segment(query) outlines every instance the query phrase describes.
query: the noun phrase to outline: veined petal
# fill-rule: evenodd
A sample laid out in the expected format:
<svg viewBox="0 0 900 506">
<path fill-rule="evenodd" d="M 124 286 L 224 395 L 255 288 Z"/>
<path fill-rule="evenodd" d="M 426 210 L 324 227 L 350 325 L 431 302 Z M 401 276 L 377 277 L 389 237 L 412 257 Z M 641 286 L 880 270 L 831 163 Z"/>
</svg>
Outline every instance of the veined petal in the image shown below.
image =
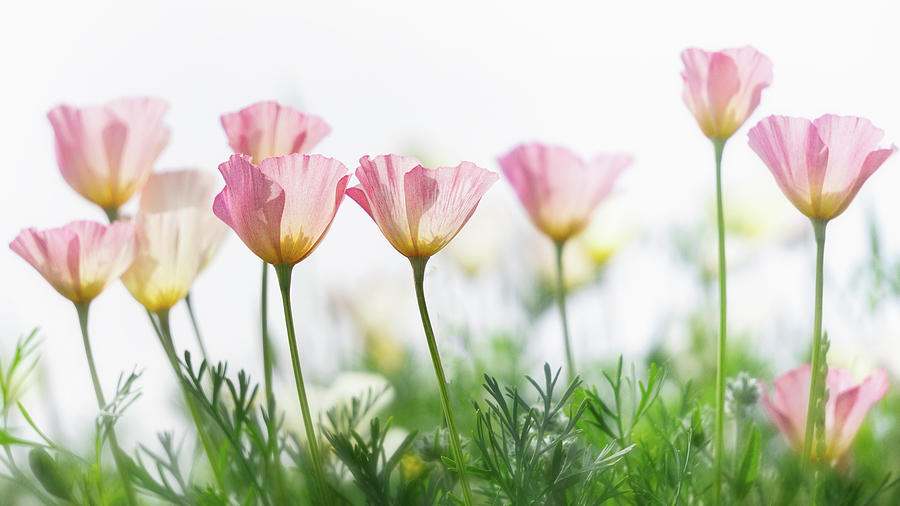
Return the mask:
<svg viewBox="0 0 900 506">
<path fill-rule="evenodd" d="M 448 244 L 471 217 L 484 193 L 499 178 L 496 174 L 483 169 L 470 162 L 463 162 L 455 167 L 441 167 L 431 170 L 418 165 L 403 176 L 409 232 L 416 256 L 431 256 Z"/>
<path fill-rule="evenodd" d="M 685 67 L 682 76 L 684 83 L 683 100 L 694 116 L 704 134 L 711 139 L 728 139 L 742 125 L 759 104 L 762 90 L 772 82 L 772 65 L 768 58 L 751 47 L 743 47 L 713 52 L 709 52 L 694 48 L 683 51 L 681 57 Z"/>
<path fill-rule="evenodd" d="M 203 231 L 208 221 L 208 214 L 203 208 L 184 208 L 175 210 L 153 213 L 138 213 L 135 219 L 137 235 L 137 254 L 132 265 L 121 277 L 126 287 L 139 303 L 152 312 L 170 308 L 186 296 L 194 280 L 201 268 L 204 257 Z"/>
<path fill-rule="evenodd" d="M 829 154 L 828 146 L 821 139 L 815 126 L 807 119 L 779 116 L 769 116 L 758 123 L 748 134 L 750 146 L 769 168 L 785 196 L 804 214 L 813 218 L 819 217 L 822 185 L 825 177 Z"/>
<path fill-rule="evenodd" d="M 260 166 L 253 165 L 247 155 L 234 155 L 219 167 L 227 184 L 214 201 L 213 210 L 218 217 L 234 230 L 251 251 L 270 264 L 296 263 L 307 257 L 319 244 L 333 220 L 342 199 L 349 178 L 346 167 L 336 160 L 319 155 L 293 155 L 264 159 Z"/>
<path fill-rule="evenodd" d="M 826 430 L 827 434 L 829 454 L 829 458 L 838 458 L 848 450 L 866 415 L 873 406 L 885 396 L 889 386 L 887 376 L 883 370 L 877 370 L 857 386 L 830 394 L 828 403 L 834 405 L 833 410 L 834 415 L 833 422 Z"/>
<path fill-rule="evenodd" d="M 249 155 L 256 164 L 266 158 L 299 153 L 309 153 L 330 131 L 330 127 L 320 117 L 302 113 L 292 108 L 280 105 L 275 102 L 269 101 L 256 103 L 237 112 L 221 115 L 221 121 L 231 146 L 235 153 Z"/>
<path fill-rule="evenodd" d="M 424 168 L 417 159 L 395 155 L 372 157 L 365 156 L 360 159 L 360 167 L 355 171 L 361 185 L 347 190 L 347 194 L 361 206 L 371 216 L 390 243 L 402 254 L 408 257 L 428 257 L 436 253 L 452 240 L 473 213 L 485 191 L 496 181 L 497 175 L 464 161 L 456 167 Z"/>
<path fill-rule="evenodd" d="M 204 210 L 205 217 L 201 221 L 200 233 L 202 249 L 202 269 L 208 265 L 217 253 L 226 232 L 226 226 L 213 214 L 212 205 L 215 193 L 215 176 L 210 172 L 194 169 L 186 169 L 152 174 L 141 194 L 140 213 L 154 213 L 189 208 Z"/>
<path fill-rule="evenodd" d="M 102 106 L 95 106 L 78 109 L 64 105 L 56 107 L 47 114 L 54 130 L 57 159 L 62 176 L 78 193 L 105 209 L 117 209 L 143 186 L 159 154 L 168 142 L 169 130 L 161 123 L 168 106 L 164 101 L 148 98 L 115 100 Z"/>
<path fill-rule="evenodd" d="M 92 301 L 113 280 L 120 276 L 130 265 L 135 255 L 135 229 L 131 223 L 118 222 L 107 226 L 99 223 L 87 221 L 74 221 L 63 227 L 41 231 L 32 228 L 23 230 L 10 244 L 10 248 L 31 264 L 60 294 L 76 303 Z"/>
</svg>

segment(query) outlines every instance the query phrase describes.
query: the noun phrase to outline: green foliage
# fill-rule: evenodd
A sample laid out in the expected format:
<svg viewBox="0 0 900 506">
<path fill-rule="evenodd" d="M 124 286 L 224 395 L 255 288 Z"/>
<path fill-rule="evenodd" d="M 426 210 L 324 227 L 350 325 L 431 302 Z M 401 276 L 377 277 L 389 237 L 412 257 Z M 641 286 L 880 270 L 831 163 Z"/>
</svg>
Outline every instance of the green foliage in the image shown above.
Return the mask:
<svg viewBox="0 0 900 506">
<path fill-rule="evenodd" d="M 587 400 L 577 405 L 569 405 L 572 395 L 581 383 L 577 378 L 562 393 L 555 397 L 560 371 L 553 375 L 547 363 L 543 386 L 531 377 L 527 378 L 538 395 L 535 403 L 529 403 L 513 388 L 502 389 L 494 378 L 486 375 L 484 387 L 488 395 L 484 409 L 476 402 L 476 429 L 474 441 L 479 450 L 481 468 L 477 473 L 487 482 L 481 493 L 492 503 L 521 505 L 530 504 L 595 504 L 617 494 L 617 487 L 601 479 L 601 475 L 621 459 L 632 447 L 615 451 L 613 445 L 597 448 L 585 444 L 578 427 L 578 423 L 586 408 Z"/>
<path fill-rule="evenodd" d="M 488 373 L 483 376 L 482 399 L 471 404 L 475 410 L 456 410 L 470 440 L 463 445 L 478 504 L 549 505 L 680 505 L 712 503 L 711 412 L 708 402 L 711 377 L 681 383 L 652 363 L 640 374 L 620 358 L 603 376 L 602 385 L 583 386 L 580 378 L 564 386 L 548 364 L 540 381 L 529 377 L 506 386 Z M 183 387 L 198 408 L 201 426 L 217 452 L 211 465 L 193 434 L 158 433 L 153 444 L 139 444 L 133 455 L 122 455 L 141 503 L 188 505 L 312 504 L 307 478 L 311 473 L 304 442 L 283 427 L 280 417 L 258 403 L 258 388 L 244 371 L 231 375 L 227 365 L 193 364 L 188 353 L 181 364 Z M 385 391 L 372 391 L 330 410 L 321 421 L 327 480 L 337 505 L 459 505 L 459 487 L 445 429 L 436 425 L 442 420 L 430 381 L 406 383 L 404 405 L 384 408 Z M 22 400 L 38 365 L 36 332 L 20 339 L 8 360 L 0 360 L 0 395 L 3 401 L 0 431 L 0 491 L 5 503 L 115 505 L 124 503 L 124 491 L 109 455 L 108 421 L 116 424 L 140 396 L 140 372 L 121 375 L 108 405 L 98 415 L 89 451 L 67 450 L 40 428 Z M 726 461 L 725 495 L 728 504 L 809 504 L 814 490 L 798 459 L 760 413 L 758 380 L 745 372 L 729 379 L 727 388 L 729 455 Z M 899 457 L 891 451 L 900 440 L 900 428 L 893 422 L 900 411 L 900 395 L 893 391 L 865 422 L 852 451 L 843 461 L 821 469 L 823 503 L 842 505 L 886 505 L 900 502 Z M 465 372 L 482 365 L 455 363 L 455 398 L 472 391 Z M 397 413 L 407 420 L 424 421 L 407 432 L 398 428 Z M 215 479 L 214 465 L 224 479 Z M 384 416 L 375 409 L 389 409 Z"/>
</svg>

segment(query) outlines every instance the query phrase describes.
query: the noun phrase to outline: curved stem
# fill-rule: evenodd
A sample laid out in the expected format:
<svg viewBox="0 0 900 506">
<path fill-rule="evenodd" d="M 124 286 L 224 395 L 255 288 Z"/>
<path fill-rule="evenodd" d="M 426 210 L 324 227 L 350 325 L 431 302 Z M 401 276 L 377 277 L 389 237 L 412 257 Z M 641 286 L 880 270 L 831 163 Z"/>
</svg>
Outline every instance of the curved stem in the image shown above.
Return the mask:
<svg viewBox="0 0 900 506">
<path fill-rule="evenodd" d="M 445 375 L 428 312 L 424 296 L 424 270 L 429 257 L 411 257 L 410 261 L 413 269 L 415 289 L 420 313 L 435 373 L 439 387 L 444 415 L 450 434 L 450 441 L 459 474 L 459 478 L 463 494 L 464 503 L 468 506 L 472 505 L 472 494 L 466 472 L 466 466 L 464 456 L 462 452 L 459 436 L 453 415 Z"/>
<path fill-rule="evenodd" d="M 295 382 L 300 403 L 301 412 L 307 437 L 307 444 L 312 462 L 317 492 L 321 501 L 320 504 L 328 504 L 327 497 L 327 488 L 323 473 L 317 440 L 311 415 L 301 368 L 291 306 L 290 297 L 291 272 L 294 264 L 275 264 L 274 266 L 278 279 L 281 293 Z"/>
<path fill-rule="evenodd" d="M 202 337 L 196 317 L 191 299 L 190 291 L 185 297 L 185 302 L 192 325 L 194 333 L 202 355 L 205 360 L 210 363 L 209 357 L 205 343 Z"/>
<path fill-rule="evenodd" d="M 715 504 L 721 503 L 721 496 L 724 454 L 724 414 L 725 392 L 725 361 L 727 318 L 726 276 L 727 276 L 725 249 L 725 233 L 721 170 L 722 164 L 722 157 L 726 139 L 713 139 L 715 155 L 716 177 L 718 256 L 719 314 L 719 332 L 716 355 L 716 410 L 715 433 Z"/>
<path fill-rule="evenodd" d="M 563 259 L 564 241 L 555 242 L 556 250 L 557 284 L 557 304 L 561 319 L 563 331 L 568 373 L 568 377 L 570 381 L 577 375 L 571 344 L 567 318 L 566 305 L 566 290 L 564 276 Z"/>
<path fill-rule="evenodd" d="M 102 416 L 107 418 L 103 412 L 107 405 L 100 384 L 93 356 L 88 333 L 88 313 L 90 302 L 75 303 L 78 315 L 83 341 L 86 356 L 97 402 Z M 123 482 L 127 503 L 133 506 L 137 504 L 136 496 L 125 464 L 122 458 L 122 454 L 115 431 L 114 424 L 106 418 L 105 422 L 112 452 L 117 469 Z"/>
<path fill-rule="evenodd" d="M 219 488 L 224 491 L 224 481 L 215 456 L 214 446 L 210 440 L 208 433 L 201 420 L 199 412 L 190 393 L 186 387 L 187 381 L 184 377 L 177 357 L 172 337 L 169 319 L 169 309 L 164 309 L 155 313 L 159 321 L 158 327 L 154 321 L 154 328 L 158 330 L 158 336 L 181 389 L 193 421 L 197 429 L 199 438 L 204 449 Z"/>
<path fill-rule="evenodd" d="M 822 373 L 822 362 L 824 358 L 821 353 L 822 345 L 822 313 L 825 232 L 827 221 L 812 219 L 817 248 L 814 321 L 814 331 L 811 358 L 810 392 L 808 401 L 805 434 L 802 456 L 804 465 L 808 465 L 812 455 L 812 447 L 816 421 L 821 416 L 824 420 L 824 413 L 819 411 L 824 410 L 824 405 L 818 406 L 822 383 L 824 379 Z"/>
</svg>

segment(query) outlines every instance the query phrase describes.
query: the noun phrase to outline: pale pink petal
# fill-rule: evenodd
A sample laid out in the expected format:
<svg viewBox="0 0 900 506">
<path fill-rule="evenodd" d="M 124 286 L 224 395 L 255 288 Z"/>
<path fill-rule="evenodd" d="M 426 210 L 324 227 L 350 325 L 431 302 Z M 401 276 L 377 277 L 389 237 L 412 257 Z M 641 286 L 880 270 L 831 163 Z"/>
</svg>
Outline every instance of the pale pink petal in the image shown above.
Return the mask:
<svg viewBox="0 0 900 506">
<path fill-rule="evenodd" d="M 828 161 L 828 147 L 819 136 L 816 127 L 807 119 L 779 116 L 769 116 L 752 128 L 748 134 L 750 146 L 769 168 L 783 193 L 801 212 L 811 217 L 818 217 L 821 190 Z"/>
<path fill-rule="evenodd" d="M 234 153 L 249 155 L 256 164 L 265 158 L 300 153 L 308 153 L 323 138 L 330 132 L 330 127 L 319 117 L 302 113 L 294 109 L 269 101 L 254 104 L 234 113 L 222 115 L 220 119 Z"/>
<path fill-rule="evenodd" d="M 750 46 L 740 48 L 726 49 L 721 52 L 727 55 L 735 62 L 740 76 L 741 88 L 732 104 L 735 110 L 735 118 L 741 118 L 741 124 L 753 113 L 760 103 L 762 90 L 766 88 L 772 83 L 773 77 L 772 62 L 768 57 Z"/>
<path fill-rule="evenodd" d="M 161 212 L 140 212 L 135 218 L 137 242 L 137 254 L 131 266 L 122 276 L 122 282 L 139 303 L 152 312 L 169 309 L 187 295 L 194 280 L 201 269 L 206 247 L 204 240 L 209 219 L 208 210 L 195 207 L 185 207 Z"/>
<path fill-rule="evenodd" d="M 455 167 L 441 167 L 431 170 L 418 165 L 403 176 L 408 224 L 414 250 L 420 256 L 431 256 L 448 244 L 465 224 L 474 212 L 483 195 L 498 178 L 495 173 L 485 170 L 470 162 L 463 162 Z"/>
<path fill-rule="evenodd" d="M 858 386 L 848 371 L 831 367 L 826 377 L 826 386 L 828 393 L 828 399 L 825 406 L 826 460 L 835 462 L 845 453 L 869 409 L 885 395 L 888 387 L 887 375 L 879 369 Z M 774 381 L 776 391 L 774 399 L 770 401 L 764 390 L 762 404 L 767 413 L 791 445 L 798 450 L 802 447 L 805 435 L 806 415 L 809 397 L 810 368 L 808 364 L 782 375 Z"/>
<path fill-rule="evenodd" d="M 380 228 L 387 239 L 397 250 L 404 254 L 416 251 L 409 227 L 407 212 L 406 193 L 404 187 L 404 174 L 421 165 L 416 158 L 390 154 L 375 157 L 363 156 L 359 161 L 360 165 L 356 170 L 355 174 L 360 183 L 359 187 L 365 192 L 369 207 L 367 211 Z"/>
<path fill-rule="evenodd" d="M 400 252 L 408 257 L 429 257 L 449 243 L 471 216 L 484 193 L 498 176 L 465 161 L 456 167 L 442 167 L 432 170 L 423 168 L 417 159 L 395 155 L 372 157 L 366 156 L 360 159 L 360 167 L 355 171 L 361 185 L 347 190 L 347 194 L 361 206 L 374 220 L 390 243 Z"/>
<path fill-rule="evenodd" d="M 78 193 L 105 209 L 117 209 L 143 186 L 157 157 L 168 142 L 169 130 L 161 123 L 168 106 L 164 101 L 148 98 L 117 100 L 104 105 L 78 109 L 63 105 L 52 109 L 47 115 L 54 129 L 57 160 L 62 176 Z"/>
<path fill-rule="evenodd" d="M 764 410 L 769 417 L 775 424 L 779 431 L 789 444 L 796 447 L 802 444 L 802 440 L 797 432 L 794 422 L 789 418 L 788 414 L 783 411 L 771 401 L 766 387 L 762 382 L 758 382 L 762 393 L 760 400 Z"/>
<path fill-rule="evenodd" d="M 282 263 L 280 244 L 282 216 L 284 212 L 286 195 L 283 189 L 254 166 L 247 155 L 232 155 L 227 162 L 220 164 L 219 169 L 225 180 L 226 187 L 215 198 L 213 209 L 215 215 L 228 225 L 255 254 L 267 262 L 274 264 Z"/>
<path fill-rule="evenodd" d="M 883 398 L 888 389 L 889 385 L 886 373 L 879 369 L 857 386 L 840 391 L 836 394 L 830 393 L 829 404 L 834 404 L 834 417 L 832 425 L 827 428 L 830 456 L 837 458 L 845 453 L 859 429 L 865 416 L 872 407 Z"/>
<path fill-rule="evenodd" d="M 186 169 L 152 174 L 142 191 L 140 203 L 140 213 L 152 213 L 170 211 L 188 208 L 202 209 L 204 215 L 201 219 L 198 231 L 202 240 L 202 270 L 212 261 L 224 238 L 227 229 L 223 222 L 217 219 L 213 213 L 212 208 L 216 187 L 216 177 L 210 172 L 194 169 Z"/>
<path fill-rule="evenodd" d="M 23 230 L 10 244 L 10 248 L 26 260 L 61 294 L 74 302 L 88 302 L 101 293 L 108 283 L 121 275 L 131 263 L 135 254 L 135 232 L 133 224 L 120 222 L 107 226 L 95 222 L 75 221 L 63 227 L 41 231 L 30 229 Z"/>
<path fill-rule="evenodd" d="M 714 52 L 707 52 L 693 47 L 683 51 L 681 57 L 685 67 L 682 76 L 684 82 L 683 97 L 685 103 L 694 116 L 704 134 L 711 139 L 727 139 L 742 125 L 759 104 L 762 90 L 772 82 L 772 68 L 771 61 L 750 46 Z"/>
<path fill-rule="evenodd" d="M 374 217 L 372 213 L 371 206 L 365 193 L 361 186 L 357 185 L 346 189 L 346 195 L 359 204 L 363 209 L 370 217 L 374 219 Z"/>
<path fill-rule="evenodd" d="M 275 157 L 264 159 L 259 166 L 259 170 L 284 190 L 286 197 L 280 228 L 280 247 L 283 262 L 296 263 L 303 259 L 313 251 L 327 231 L 336 214 L 339 205 L 343 197 L 349 177 L 346 167 L 340 161 L 320 155 Z"/>
<path fill-rule="evenodd" d="M 213 207 L 214 213 L 234 230 L 242 240 L 258 257 L 271 264 L 297 263 L 310 254 L 321 241 L 333 220 L 342 199 L 349 178 L 346 167 L 338 161 L 319 155 L 293 155 L 264 159 L 260 167 L 253 165 L 247 155 L 234 155 L 219 167 L 227 185 L 216 198 Z"/>
<path fill-rule="evenodd" d="M 609 192 L 617 177 L 633 160 L 628 154 L 598 155 L 590 163 L 586 163 L 566 148 L 535 143 L 527 143 L 519 146 L 498 159 L 501 168 L 513 187 L 535 226 L 555 241 L 562 242 L 581 231 L 586 225 L 597 206 Z"/>
<path fill-rule="evenodd" d="M 862 118 L 825 115 L 812 122 L 801 118 L 768 117 L 750 131 L 750 145 L 769 167 L 784 193 L 800 211 L 811 218 L 829 220 L 839 215 L 845 210 L 868 177 L 894 152 L 895 148 L 876 149 L 884 133 Z"/>
<path fill-rule="evenodd" d="M 694 116 L 705 135 L 709 137 L 713 136 L 715 131 L 710 114 L 707 96 L 707 87 L 709 68 L 710 53 L 696 48 L 690 48 L 682 51 L 681 58 L 685 68 L 681 74 L 684 85 L 682 97 L 688 108 Z"/>
<path fill-rule="evenodd" d="M 892 154 L 893 150 L 877 150 L 878 146 L 885 133 L 865 118 L 830 115 L 824 115 L 814 121 L 820 136 L 829 148 L 828 168 L 822 189 L 822 209 L 828 209 L 833 216 L 837 216 L 845 210 L 869 176 Z"/>
<path fill-rule="evenodd" d="M 773 381 L 775 392 L 772 404 L 785 416 L 790 428 L 790 436 L 786 436 L 793 446 L 803 441 L 805 433 L 806 418 L 809 396 L 810 374 L 810 366 L 806 364 L 783 375 Z"/>
<path fill-rule="evenodd" d="M 212 203 L 216 188 L 216 178 L 213 173 L 195 169 L 187 169 L 164 172 L 153 173 L 142 190 L 140 201 L 140 212 L 159 212 L 189 207 L 209 208 Z"/>
<path fill-rule="evenodd" d="M 741 82 L 737 65 L 731 57 L 721 52 L 716 52 L 710 56 L 708 80 L 706 84 L 708 104 L 711 118 L 715 131 L 719 131 L 738 120 L 734 117 L 735 111 L 730 106 L 735 96 L 741 89 Z"/>
</svg>

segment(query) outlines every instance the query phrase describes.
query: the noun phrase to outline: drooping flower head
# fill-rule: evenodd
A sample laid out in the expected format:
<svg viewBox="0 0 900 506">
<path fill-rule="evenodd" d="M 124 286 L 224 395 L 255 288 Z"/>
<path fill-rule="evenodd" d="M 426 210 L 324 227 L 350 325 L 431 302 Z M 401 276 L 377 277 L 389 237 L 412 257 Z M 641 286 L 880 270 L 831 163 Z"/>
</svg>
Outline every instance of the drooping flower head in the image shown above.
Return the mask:
<svg viewBox="0 0 900 506">
<path fill-rule="evenodd" d="M 832 462 L 838 460 L 848 450 L 868 411 L 886 394 L 888 387 L 887 375 L 881 370 L 877 370 L 858 385 L 849 372 L 835 367 L 830 367 L 826 379 L 826 384 L 829 394 L 825 409 L 826 415 L 825 425 L 826 461 Z M 775 392 L 771 399 L 764 385 L 761 401 L 765 411 L 791 446 L 799 452 L 803 447 L 805 431 L 810 379 L 810 367 L 808 364 L 786 373 L 773 381 Z"/>
<path fill-rule="evenodd" d="M 762 90 L 772 83 L 772 63 L 767 57 L 750 46 L 736 48 L 713 52 L 692 48 L 683 51 L 681 57 L 685 67 L 682 76 L 684 83 L 683 100 L 694 116 L 704 134 L 711 139 L 728 139 L 746 120 L 759 104 Z"/>
<path fill-rule="evenodd" d="M 300 112 L 290 107 L 282 106 L 275 102 L 268 101 L 256 103 L 237 112 L 221 115 L 221 122 L 228 138 L 229 144 L 236 154 L 246 154 L 252 158 L 252 162 L 258 164 L 265 158 L 288 155 L 297 153 L 302 154 L 309 153 L 318 142 L 330 133 L 330 127 L 325 121 L 316 116 Z"/>
<path fill-rule="evenodd" d="M 215 198 L 213 209 L 215 215 L 232 228 L 252 252 L 270 264 L 295 264 L 308 256 L 318 246 L 331 224 L 342 200 L 349 177 L 346 167 L 340 161 L 320 155 L 293 155 L 262 159 L 259 165 L 254 165 L 247 155 L 233 155 L 218 167 L 225 180 L 225 187 Z"/>
<path fill-rule="evenodd" d="M 471 217 L 483 195 L 498 178 L 496 174 L 481 168 L 470 162 L 463 162 L 455 167 L 441 167 L 426 170 L 416 158 L 390 154 L 372 158 L 365 156 L 360 159 L 360 165 L 355 172 L 360 184 L 347 190 L 347 195 L 359 204 L 377 224 L 390 243 L 403 255 L 409 257 L 430 257 L 447 245 Z"/>
<path fill-rule="evenodd" d="M 163 117 L 168 108 L 166 101 L 150 98 L 127 98 L 113 101 L 101 106 L 78 108 L 62 105 L 56 107 L 48 113 L 48 118 L 54 130 L 57 161 L 62 175 L 69 185 L 82 196 L 106 210 L 116 210 L 133 196 L 145 183 L 157 158 L 169 140 L 169 130 L 163 123 Z"/>
<path fill-rule="evenodd" d="M 122 222 L 106 225 L 90 221 L 74 221 L 62 227 L 40 231 L 30 228 L 21 231 L 10 244 L 10 248 L 31 264 L 60 294 L 75 303 L 91 302 L 112 281 L 119 277 L 131 264 L 135 254 L 135 232 L 134 225 Z"/>
<path fill-rule="evenodd" d="M 205 253 L 201 264 L 201 270 L 207 266 L 218 251 L 227 229 L 224 225 L 212 212 L 212 205 L 217 187 L 216 178 L 213 173 L 195 169 L 185 169 L 152 174 L 142 192 L 140 202 L 140 213 L 156 213 L 189 208 L 200 209 L 206 213 L 200 228 L 201 250 Z"/>
<path fill-rule="evenodd" d="M 802 118 L 769 115 L 749 131 L 749 145 L 769 168 L 782 191 L 798 210 L 810 218 L 829 220 L 841 214 L 848 206 L 863 184 L 896 150 L 895 146 L 885 149 L 878 147 L 884 133 L 864 118 L 844 116 L 825 115 L 813 121 Z"/>
<path fill-rule="evenodd" d="M 597 206 L 609 193 L 619 174 L 632 163 L 633 158 L 626 154 L 600 154 L 586 162 L 566 148 L 535 143 L 519 145 L 498 160 L 503 171 L 513 187 L 535 226 L 556 242 L 563 242 L 584 229 Z"/>
</svg>

